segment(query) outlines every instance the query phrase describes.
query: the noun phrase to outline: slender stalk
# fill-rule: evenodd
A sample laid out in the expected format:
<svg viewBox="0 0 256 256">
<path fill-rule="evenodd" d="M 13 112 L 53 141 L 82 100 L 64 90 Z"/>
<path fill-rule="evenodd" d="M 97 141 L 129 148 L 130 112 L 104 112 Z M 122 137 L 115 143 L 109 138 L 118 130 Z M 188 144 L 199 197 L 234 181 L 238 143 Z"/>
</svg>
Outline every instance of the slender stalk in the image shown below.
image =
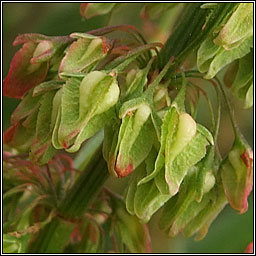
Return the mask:
<svg viewBox="0 0 256 256">
<path fill-rule="evenodd" d="M 221 109 L 221 105 L 219 91 L 217 87 L 215 87 L 217 102 L 217 110 L 215 122 L 215 126 L 213 132 L 213 136 L 216 143 L 217 139 L 217 138 L 219 130 L 220 125 Z"/>
<path fill-rule="evenodd" d="M 153 94 L 156 87 L 156 85 L 157 87 L 165 75 L 166 73 L 173 64 L 174 58 L 175 57 L 171 57 L 170 59 L 159 74 L 149 86 L 145 93 L 146 94 L 148 98 L 153 98 Z"/>
<path fill-rule="evenodd" d="M 220 89 L 222 93 L 226 104 L 228 109 L 230 118 L 233 128 L 234 132 L 236 136 L 241 134 L 240 133 L 239 128 L 237 124 L 234 116 L 234 112 L 229 100 L 225 91 L 220 81 L 216 76 L 215 79 L 217 82 Z"/>
</svg>

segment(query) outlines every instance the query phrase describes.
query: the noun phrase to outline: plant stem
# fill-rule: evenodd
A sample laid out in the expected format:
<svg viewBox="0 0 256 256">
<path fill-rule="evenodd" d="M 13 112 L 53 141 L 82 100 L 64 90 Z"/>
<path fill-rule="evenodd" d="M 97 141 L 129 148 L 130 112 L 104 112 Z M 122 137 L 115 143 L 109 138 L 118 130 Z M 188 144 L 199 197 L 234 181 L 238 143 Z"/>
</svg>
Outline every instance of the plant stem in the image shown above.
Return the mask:
<svg viewBox="0 0 256 256">
<path fill-rule="evenodd" d="M 234 131 L 235 135 L 240 135 L 240 132 L 234 116 L 234 112 L 229 100 L 223 87 L 220 81 L 216 76 L 215 79 L 217 82 L 220 89 L 222 93 L 226 104 L 228 109 L 230 118 Z"/>
<path fill-rule="evenodd" d="M 30 244 L 26 252 L 33 253 L 61 253 L 70 240 L 70 235 L 74 228 L 74 224 L 78 221 L 89 207 L 97 195 L 106 180 L 109 176 L 106 163 L 105 162 L 102 155 L 102 144 L 103 136 L 99 132 L 99 135 L 94 137 L 91 141 L 88 142 L 87 148 L 90 147 L 94 154 L 84 154 L 84 161 L 86 162 L 85 167 L 83 161 L 79 160 L 75 160 L 75 164 L 79 169 L 78 162 L 80 167 L 84 167 L 84 170 L 76 180 L 74 184 L 60 203 L 60 205 L 57 210 L 57 216 L 39 232 L 38 236 Z M 81 159 L 81 153 L 77 156 Z"/>
<path fill-rule="evenodd" d="M 107 166 L 105 161 L 102 156 L 102 147 L 99 149 L 91 160 L 86 167 L 86 169 L 80 176 L 76 181 L 74 185 L 70 190 L 60 205 L 59 210 L 60 214 L 66 217 L 78 218 L 82 216 L 86 209 L 88 208 L 108 177 L 109 176 Z"/>
</svg>

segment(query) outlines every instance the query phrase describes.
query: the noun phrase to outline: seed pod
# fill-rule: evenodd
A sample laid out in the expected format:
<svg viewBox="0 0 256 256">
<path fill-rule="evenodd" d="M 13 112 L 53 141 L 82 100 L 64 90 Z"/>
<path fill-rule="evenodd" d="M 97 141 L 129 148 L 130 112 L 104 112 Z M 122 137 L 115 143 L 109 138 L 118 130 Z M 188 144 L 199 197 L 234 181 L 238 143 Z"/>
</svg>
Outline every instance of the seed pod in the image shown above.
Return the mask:
<svg viewBox="0 0 256 256">
<path fill-rule="evenodd" d="M 49 68 L 54 57 L 64 50 L 64 49 L 73 39 L 65 36 L 61 37 L 50 37 L 38 34 L 24 34 L 18 36 L 14 41 L 13 45 L 23 44 L 23 46 L 13 57 L 7 77 L 3 80 L 3 95 L 9 97 L 18 98 L 22 98 L 27 91 L 39 84 L 44 80 L 47 74 Z"/>
<path fill-rule="evenodd" d="M 33 141 L 31 146 L 30 159 L 38 164 L 43 164 L 47 163 L 52 157 L 56 151 L 52 144 L 52 135 L 53 129 L 55 125 L 56 119 L 56 115 L 53 106 L 54 99 L 57 91 L 51 91 L 46 93 L 42 97 L 40 101 L 40 105 L 37 117 L 36 129 L 35 134 L 35 138 Z"/>
<path fill-rule="evenodd" d="M 239 59 L 248 54 L 253 46 L 253 4 L 249 3 L 240 3 L 236 9 L 232 14 L 227 23 L 224 18 L 224 22 L 227 24 L 219 24 L 223 26 L 216 38 L 213 32 L 207 37 L 201 45 L 198 51 L 197 58 L 197 64 L 198 68 L 201 73 L 208 72 L 205 76 L 206 79 L 210 79 L 214 77 L 220 70 L 228 64 L 232 63 L 234 60 Z"/>
<path fill-rule="evenodd" d="M 197 174 L 198 169 L 192 167 L 190 171 L 193 174 L 188 174 L 185 178 L 183 183 L 178 194 L 174 197 L 169 200 L 164 206 L 162 214 L 159 225 L 162 229 L 166 230 L 170 236 L 175 236 L 206 206 L 210 198 L 209 193 L 205 194 L 201 202 L 197 202 L 195 199 L 197 192 L 197 178 L 198 172 Z"/>
<path fill-rule="evenodd" d="M 136 106 L 125 110 L 124 112 L 122 107 L 120 113 L 120 117 L 122 117 L 122 123 L 119 130 L 118 138 L 114 153 L 109 160 L 109 165 L 110 173 L 114 173 L 117 177 L 125 177 L 131 173 L 147 156 L 151 149 L 152 145 L 152 140 L 147 138 L 154 138 L 153 130 L 153 126 L 152 122 L 150 118 L 151 111 L 149 106 L 145 103 L 140 103 Z"/>
<path fill-rule="evenodd" d="M 110 120 L 112 115 L 114 115 L 114 108 L 119 96 L 119 88 L 115 77 L 100 71 L 94 71 L 86 74 L 82 81 L 76 78 L 69 78 L 63 88 L 60 111 L 58 115 L 56 124 L 54 129 L 53 140 L 54 140 L 53 145 L 58 148 L 64 148 L 69 152 L 76 152 L 80 147 L 81 143 L 92 136 L 103 127 Z"/>
<path fill-rule="evenodd" d="M 231 150 L 221 166 L 221 177 L 225 193 L 230 205 L 241 214 L 247 211 L 248 207 L 247 199 L 252 189 L 253 183 L 253 153 L 251 149 L 241 138 L 237 136 Z"/>
<path fill-rule="evenodd" d="M 30 91 L 24 98 L 17 107 L 11 116 L 11 120 L 12 126 L 5 131 L 3 135 L 3 142 L 8 145 L 22 152 L 28 152 L 35 135 L 36 124 L 38 112 L 38 108 L 39 108 L 41 96 L 32 97 L 32 91 Z"/>
<path fill-rule="evenodd" d="M 211 198 L 208 203 L 204 208 L 204 209 L 199 212 L 196 217 L 189 222 L 187 226 L 183 229 L 183 233 L 185 237 L 189 237 L 197 233 L 195 240 L 200 240 L 204 238 L 207 233 L 209 228 L 211 224 L 218 215 L 220 213 L 227 203 L 227 201 L 221 184 L 216 184 L 214 188 L 210 191 L 210 196 Z"/>
<path fill-rule="evenodd" d="M 201 73 L 208 72 L 204 77 L 206 79 L 211 79 L 224 67 L 229 64 L 233 61 L 241 58 L 248 54 L 253 46 L 253 37 L 250 37 L 245 40 L 237 47 L 228 51 L 221 47 L 222 46 L 215 45 L 213 41 L 213 37 L 208 37 L 201 45 L 198 51 L 197 58 L 197 64 L 198 68 Z"/>
<path fill-rule="evenodd" d="M 23 119 L 27 117 L 34 112 L 39 108 L 41 96 L 33 97 L 32 92 L 33 91 L 29 91 L 23 99 L 19 104 L 14 111 L 11 116 L 11 123 L 14 124 Z"/>
<path fill-rule="evenodd" d="M 154 171 L 149 175 L 140 181 L 140 184 L 147 182 L 153 178 L 155 179 L 155 183 L 162 194 L 168 194 L 172 196 L 178 193 L 179 187 L 189 168 L 194 165 L 202 159 L 206 153 L 206 147 L 209 141 L 213 144 L 212 136 L 207 129 L 200 125 L 195 123 L 191 116 L 186 113 L 179 113 L 174 105 L 165 115 L 161 131 L 161 147 L 156 162 Z"/>
<path fill-rule="evenodd" d="M 253 4 L 251 3 L 240 3 L 237 8 L 224 26 L 221 30 L 218 36 L 214 39 L 214 43 L 223 47 L 227 50 L 230 50 L 234 48 L 239 46 L 245 40 L 253 35 Z"/>
<path fill-rule="evenodd" d="M 62 60 L 59 69 L 59 74 L 62 78 L 64 73 L 77 73 L 81 72 L 90 71 L 99 61 L 105 57 L 109 50 L 111 46 L 107 41 L 107 39 L 103 37 L 97 37 L 89 34 L 81 33 L 74 33 L 69 36 L 78 39 L 72 43 L 67 51 L 65 56 Z"/>
<path fill-rule="evenodd" d="M 126 97 L 129 96 L 139 89 L 141 89 L 141 93 L 142 92 L 142 88 L 146 85 L 147 81 L 147 78 L 143 79 L 145 75 L 145 71 L 144 69 L 140 70 L 131 69 L 127 74 L 126 79 L 126 85 L 127 89 L 125 95 Z"/>
<path fill-rule="evenodd" d="M 15 123 L 6 130 L 3 135 L 3 143 L 7 145 L 16 149 L 21 152 L 28 152 L 30 148 L 32 142 L 34 138 L 34 130 L 36 126 L 36 118 L 33 118 L 33 124 L 31 128 L 30 126 L 30 129 L 24 127 L 24 125 L 20 122 Z"/>
<path fill-rule="evenodd" d="M 80 7 L 80 15 L 87 19 L 89 19 L 95 16 L 102 15 L 106 14 L 110 12 L 120 4 L 117 3 L 82 3 Z"/>
<path fill-rule="evenodd" d="M 171 101 L 168 93 L 168 89 L 163 85 L 160 85 L 157 87 L 156 88 L 154 96 L 154 105 L 156 110 L 158 111 L 165 107 L 170 107 L 171 103 Z"/>
<path fill-rule="evenodd" d="M 202 199 L 204 194 L 211 190 L 215 183 L 215 177 L 213 173 L 214 166 L 214 162 L 215 150 L 213 146 L 210 146 L 207 152 L 205 157 L 197 164 L 197 171 L 196 186 L 196 190 L 197 192 L 195 197 L 196 201 L 200 202 Z"/>
<path fill-rule="evenodd" d="M 253 63 L 253 59 L 254 55 L 252 50 L 251 52 L 244 57 L 239 60 L 239 64 L 238 68 L 234 81 L 232 85 L 232 91 L 239 99 L 244 100 L 244 108 L 250 108 L 253 104 L 253 70 L 254 72 Z"/>
<path fill-rule="evenodd" d="M 151 251 L 151 244 L 150 237 L 149 235 L 147 226 L 139 221 L 139 219 L 135 216 L 131 215 L 126 211 L 124 203 L 119 199 L 115 198 L 115 206 L 113 215 L 115 219 L 116 227 L 115 227 L 122 241 L 127 247 L 131 253 L 150 253 Z"/>
<path fill-rule="evenodd" d="M 153 214 L 160 208 L 164 205 L 164 203 L 171 197 L 168 195 L 162 195 L 157 188 L 153 180 L 141 185 L 137 185 L 139 180 L 147 174 L 150 174 L 153 170 L 155 157 L 156 159 L 157 152 L 152 147 L 152 150 L 145 161 L 136 169 L 132 175 L 127 192 L 126 197 L 126 206 L 129 213 L 134 214 L 144 222 L 148 222 Z"/>
</svg>

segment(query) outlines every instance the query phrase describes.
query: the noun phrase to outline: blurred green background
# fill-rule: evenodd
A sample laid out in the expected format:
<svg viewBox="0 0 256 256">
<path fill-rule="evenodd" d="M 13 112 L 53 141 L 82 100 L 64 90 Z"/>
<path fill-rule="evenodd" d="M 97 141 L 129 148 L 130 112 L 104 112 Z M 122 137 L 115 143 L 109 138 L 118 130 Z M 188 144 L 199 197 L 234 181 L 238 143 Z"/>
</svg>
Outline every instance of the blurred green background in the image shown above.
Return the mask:
<svg viewBox="0 0 256 256">
<path fill-rule="evenodd" d="M 118 11 L 111 16 L 107 15 L 93 18 L 89 20 L 84 20 L 79 13 L 80 3 L 3 3 L 3 78 L 7 75 L 11 58 L 18 49 L 18 47 L 12 47 L 12 42 L 18 34 L 27 33 L 40 33 L 51 36 L 58 35 L 65 35 L 75 32 L 84 32 L 104 26 L 108 25 L 127 24 L 131 24 L 137 27 L 144 35 L 148 41 L 159 41 L 163 43 L 171 32 L 175 21 L 182 11 L 184 4 L 180 4 L 152 22 L 141 20 L 139 15 L 142 5 L 141 3 L 131 3 L 122 5 Z M 228 206 L 222 212 L 213 223 L 206 238 L 200 242 L 196 242 L 192 239 L 185 239 L 181 235 L 175 238 L 169 238 L 162 232 L 158 228 L 158 224 L 159 213 L 155 214 L 149 224 L 150 231 L 152 239 L 152 253 L 242 253 L 250 242 L 253 240 L 253 195 L 251 194 L 249 201 L 249 208 L 247 212 L 240 216 Z M 231 102 L 235 108 L 236 117 L 239 125 L 245 137 L 251 146 L 253 146 L 253 109 L 243 110 L 241 102 L 230 95 Z M 220 151 L 224 156 L 232 145 L 233 137 L 232 128 L 227 113 L 223 110 L 220 129 L 219 142 Z M 19 101 L 7 98 L 3 98 L 3 129 L 8 129 L 10 116 Z M 118 192 L 122 192 L 128 179 L 120 180 L 109 178 L 106 185 Z M 207 108 L 201 107 L 198 121 L 204 123 L 208 118 Z M 203 100 L 199 103 L 204 107 L 205 103 Z"/>
</svg>

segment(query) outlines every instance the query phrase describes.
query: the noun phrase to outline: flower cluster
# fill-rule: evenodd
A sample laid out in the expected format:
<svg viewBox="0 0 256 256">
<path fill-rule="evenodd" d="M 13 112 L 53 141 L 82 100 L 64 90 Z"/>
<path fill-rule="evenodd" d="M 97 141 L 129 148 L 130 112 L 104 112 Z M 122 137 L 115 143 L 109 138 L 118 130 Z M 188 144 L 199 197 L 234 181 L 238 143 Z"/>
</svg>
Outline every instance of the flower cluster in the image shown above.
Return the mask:
<svg viewBox="0 0 256 256">
<path fill-rule="evenodd" d="M 196 239 L 203 239 L 211 223 L 228 202 L 241 214 L 247 210 L 247 198 L 252 188 L 252 157 L 251 150 L 237 132 L 233 148 L 223 162 L 219 157 L 215 149 L 217 126 L 214 137 L 206 127 L 196 122 L 192 107 L 189 113 L 184 106 L 188 89 L 197 88 L 187 78 L 185 72 L 181 72 L 174 78 L 166 73 L 178 73 L 174 66 L 175 58 L 172 57 L 163 69 L 159 68 L 157 55 L 160 44 L 145 44 L 140 35 L 130 26 L 118 26 L 98 30 L 87 33 L 74 33 L 66 37 L 48 37 L 36 34 L 26 34 L 17 37 L 14 44 L 24 43 L 22 49 L 17 52 L 12 61 L 9 72 L 4 82 L 4 96 L 23 98 L 11 117 L 11 126 L 4 134 L 4 143 L 22 152 L 29 152 L 30 158 L 35 164 L 43 165 L 49 162 L 57 151 L 63 149 L 69 152 L 77 152 L 85 141 L 104 128 L 103 156 L 108 165 L 109 173 L 116 177 L 122 178 L 129 175 L 131 179 L 126 191 L 126 207 L 129 213 L 147 222 L 156 211 L 164 205 L 160 225 L 170 235 L 175 237 L 181 230 L 185 236 L 197 235 Z M 240 4 L 216 36 L 216 30 L 199 46 L 197 61 L 199 72 L 207 72 L 205 79 L 212 79 L 223 66 L 241 57 L 234 87 L 235 92 L 243 89 L 249 107 L 252 84 L 252 74 L 246 75 L 246 81 L 240 85 L 239 81 L 245 77 L 243 64 L 248 57 L 252 42 L 251 30 L 240 32 L 245 23 L 251 22 L 251 4 Z M 116 30 L 128 31 L 134 36 L 131 44 L 122 44 L 121 40 L 110 40 L 102 35 Z M 235 26 L 237 19 L 241 20 L 239 29 Z M 126 219 L 121 209 L 120 218 Z M 109 4 L 109 9 L 113 8 L 115 4 Z M 86 15 L 94 16 L 92 8 L 91 13 Z M 244 16 L 244 8 L 248 15 Z"/>
</svg>

